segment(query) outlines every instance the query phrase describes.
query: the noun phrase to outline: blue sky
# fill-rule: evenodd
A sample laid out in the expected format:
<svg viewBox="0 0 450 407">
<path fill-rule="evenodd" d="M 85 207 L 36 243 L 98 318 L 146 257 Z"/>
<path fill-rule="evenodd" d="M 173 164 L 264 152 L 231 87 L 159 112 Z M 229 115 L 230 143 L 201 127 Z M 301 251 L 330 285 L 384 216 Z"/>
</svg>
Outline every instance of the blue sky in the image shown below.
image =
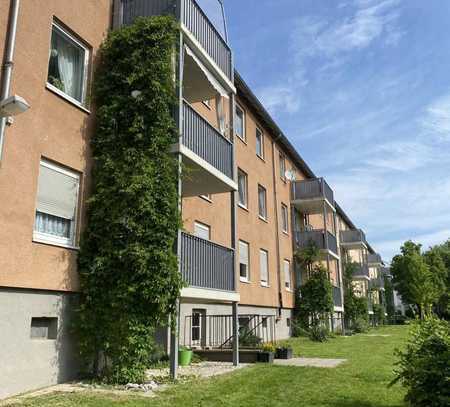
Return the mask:
<svg viewBox="0 0 450 407">
<path fill-rule="evenodd" d="M 316 174 L 325 177 L 334 189 L 336 199 L 356 224 L 366 231 L 369 242 L 389 261 L 406 239 L 414 239 L 427 247 L 450 238 L 450 38 L 449 34 L 450 0 L 225 0 L 230 41 L 234 50 L 236 67 Z"/>
</svg>

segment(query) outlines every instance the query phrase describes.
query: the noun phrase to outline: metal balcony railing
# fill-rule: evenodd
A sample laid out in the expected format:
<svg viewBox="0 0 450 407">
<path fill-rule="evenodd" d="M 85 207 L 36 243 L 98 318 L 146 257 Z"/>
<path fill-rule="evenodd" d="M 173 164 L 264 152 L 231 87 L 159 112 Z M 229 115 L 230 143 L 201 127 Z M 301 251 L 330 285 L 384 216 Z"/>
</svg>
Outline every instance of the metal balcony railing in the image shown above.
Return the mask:
<svg viewBox="0 0 450 407">
<path fill-rule="evenodd" d="M 341 288 L 339 287 L 333 286 L 333 297 L 334 305 L 337 307 L 342 307 L 342 301 L 341 292 Z"/>
<path fill-rule="evenodd" d="M 371 264 L 380 264 L 382 263 L 382 259 L 380 255 L 376 253 L 374 254 L 369 253 L 368 256 L 368 263 Z"/>
<path fill-rule="evenodd" d="M 232 79 L 233 71 L 231 50 L 227 43 L 195 0 L 119 0 L 118 19 L 118 25 L 127 25 L 132 24 L 137 17 L 144 16 L 150 16 L 170 14 L 178 17 L 181 13 L 177 9 L 182 5 L 184 12 L 181 17 L 181 21 L 200 44 L 215 63 L 229 79 Z"/>
<path fill-rule="evenodd" d="M 324 230 L 313 230 L 311 231 L 299 231 L 295 233 L 296 242 L 299 247 L 306 247 L 311 244 L 316 245 L 319 249 L 324 250 L 328 249 L 334 253 L 338 255 L 337 241 L 336 237 L 331 233 L 327 230 L 326 234 Z M 326 244 L 328 240 L 328 245 Z"/>
<path fill-rule="evenodd" d="M 375 278 L 371 279 L 370 284 L 370 288 L 373 289 L 384 289 L 384 277 L 381 275 Z"/>
<path fill-rule="evenodd" d="M 334 195 L 333 191 L 323 178 L 319 178 L 317 179 L 310 179 L 299 181 L 293 182 L 293 200 L 325 199 L 332 205 L 334 206 Z"/>
<path fill-rule="evenodd" d="M 231 249 L 201 238 L 182 232 L 181 235 L 181 251 L 180 266 L 182 275 L 186 282 L 192 287 L 203 288 L 227 291 L 235 291 L 234 258 L 234 251 Z"/>
<path fill-rule="evenodd" d="M 369 269 L 367 264 L 364 264 L 354 263 L 355 265 L 355 269 L 353 275 L 355 277 L 370 277 L 369 273 Z"/>
<path fill-rule="evenodd" d="M 194 110 L 185 100 L 183 103 L 183 128 L 182 141 L 183 145 L 231 179 L 233 178 L 233 144 L 227 139 Z"/>
<path fill-rule="evenodd" d="M 345 230 L 340 232 L 340 240 L 341 244 L 350 243 L 348 244 L 361 242 L 365 244 L 366 244 L 366 238 L 364 232 L 360 229 L 353 229 L 351 230 Z"/>
</svg>

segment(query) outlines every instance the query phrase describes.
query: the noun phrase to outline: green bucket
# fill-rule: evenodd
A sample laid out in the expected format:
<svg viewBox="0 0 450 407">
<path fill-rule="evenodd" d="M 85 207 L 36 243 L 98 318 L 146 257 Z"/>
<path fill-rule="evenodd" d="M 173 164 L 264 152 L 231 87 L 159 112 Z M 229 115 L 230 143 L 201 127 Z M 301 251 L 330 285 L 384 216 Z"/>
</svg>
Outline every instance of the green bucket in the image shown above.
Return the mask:
<svg viewBox="0 0 450 407">
<path fill-rule="evenodd" d="M 187 366 L 191 364 L 192 356 L 193 353 L 192 350 L 186 349 L 180 349 L 178 353 L 179 365 L 182 366 Z"/>
</svg>

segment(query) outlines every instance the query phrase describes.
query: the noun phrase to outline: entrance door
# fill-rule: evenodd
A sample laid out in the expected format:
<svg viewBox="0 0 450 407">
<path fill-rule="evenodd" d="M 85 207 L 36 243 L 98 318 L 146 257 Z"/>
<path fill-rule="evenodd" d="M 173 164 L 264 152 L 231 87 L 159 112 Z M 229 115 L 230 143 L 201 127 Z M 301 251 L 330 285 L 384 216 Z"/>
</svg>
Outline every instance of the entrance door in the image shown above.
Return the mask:
<svg viewBox="0 0 450 407">
<path fill-rule="evenodd" d="M 191 336 L 191 342 L 192 346 L 204 347 L 206 344 L 206 309 L 193 309 L 192 313 Z"/>
</svg>

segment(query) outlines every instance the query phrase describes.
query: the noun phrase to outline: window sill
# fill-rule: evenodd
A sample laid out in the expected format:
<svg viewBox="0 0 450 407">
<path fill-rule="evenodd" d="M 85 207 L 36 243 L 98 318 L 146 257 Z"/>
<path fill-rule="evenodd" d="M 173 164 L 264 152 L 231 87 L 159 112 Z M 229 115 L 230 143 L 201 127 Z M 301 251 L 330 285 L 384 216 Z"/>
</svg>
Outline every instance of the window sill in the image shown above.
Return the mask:
<svg viewBox="0 0 450 407">
<path fill-rule="evenodd" d="M 44 237 L 38 236 L 34 235 L 36 236 L 33 236 L 32 242 L 35 243 L 47 245 L 57 247 L 63 248 L 71 250 L 79 251 L 79 247 L 69 244 L 55 241 L 49 238 L 48 239 Z"/>
<path fill-rule="evenodd" d="M 51 84 L 47 82 L 46 85 L 47 90 L 48 90 L 62 98 L 66 101 L 88 114 L 91 114 L 91 111 L 75 99 L 69 96 Z"/>
<path fill-rule="evenodd" d="M 200 198 L 210 203 L 213 203 L 213 201 L 209 198 L 205 196 L 199 195 Z"/>
<path fill-rule="evenodd" d="M 240 277 L 240 282 L 243 283 L 247 284 L 251 284 L 251 281 L 247 279 L 241 278 Z"/>
<path fill-rule="evenodd" d="M 289 288 L 285 288 L 286 292 L 292 293 L 295 291 L 293 289 Z"/>
<path fill-rule="evenodd" d="M 250 212 L 249 211 L 248 207 L 247 207 L 243 205 L 238 203 L 238 207 L 246 211 L 246 212 Z"/>
<path fill-rule="evenodd" d="M 266 223 L 268 223 L 268 219 L 263 217 L 264 216 L 259 215 L 258 218 L 262 221 Z"/>
<path fill-rule="evenodd" d="M 289 236 L 289 232 L 284 230 L 282 230 L 283 234 L 287 236 L 288 237 Z"/>
<path fill-rule="evenodd" d="M 261 287 L 266 288 L 270 288 L 270 285 L 267 283 L 265 283 L 261 282 Z"/>
<path fill-rule="evenodd" d="M 235 135 L 241 142 L 247 146 L 248 145 L 246 139 L 241 137 L 242 136 L 240 136 L 236 134 Z"/>
</svg>

